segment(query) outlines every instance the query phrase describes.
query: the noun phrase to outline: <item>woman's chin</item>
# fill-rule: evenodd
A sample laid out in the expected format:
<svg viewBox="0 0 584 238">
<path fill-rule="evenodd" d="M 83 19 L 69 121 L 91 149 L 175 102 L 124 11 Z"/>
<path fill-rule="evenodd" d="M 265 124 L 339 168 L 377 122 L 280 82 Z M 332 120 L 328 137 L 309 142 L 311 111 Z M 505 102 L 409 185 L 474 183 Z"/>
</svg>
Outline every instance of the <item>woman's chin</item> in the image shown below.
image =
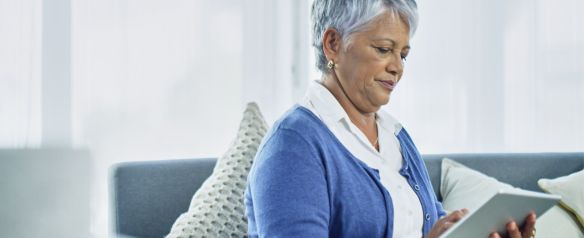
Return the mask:
<svg viewBox="0 0 584 238">
<path fill-rule="evenodd" d="M 390 97 L 389 96 L 383 105 L 388 105 L 390 101 Z"/>
<path fill-rule="evenodd" d="M 375 104 L 380 108 L 383 106 L 387 105 L 389 103 L 390 99 L 389 95 L 388 95 L 384 97 L 380 97 Z"/>
<path fill-rule="evenodd" d="M 381 95 L 380 100 L 381 107 L 382 106 L 387 105 L 389 103 L 391 96 L 391 92 L 389 93 L 387 93 L 383 95 Z"/>
</svg>

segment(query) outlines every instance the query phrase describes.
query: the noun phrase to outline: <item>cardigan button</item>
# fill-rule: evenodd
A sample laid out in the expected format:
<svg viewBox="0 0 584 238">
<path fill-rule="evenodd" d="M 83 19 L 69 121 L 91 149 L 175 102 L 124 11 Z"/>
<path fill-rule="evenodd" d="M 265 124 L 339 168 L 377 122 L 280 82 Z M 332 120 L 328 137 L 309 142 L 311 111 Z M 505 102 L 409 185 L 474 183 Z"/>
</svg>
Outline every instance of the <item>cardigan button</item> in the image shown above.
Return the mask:
<svg viewBox="0 0 584 238">
<path fill-rule="evenodd" d="M 430 219 L 430 214 L 426 213 L 425 217 L 428 222 Z"/>
<path fill-rule="evenodd" d="M 418 186 L 417 183 L 414 187 L 415 190 L 418 191 L 420 190 L 419 184 Z"/>
</svg>

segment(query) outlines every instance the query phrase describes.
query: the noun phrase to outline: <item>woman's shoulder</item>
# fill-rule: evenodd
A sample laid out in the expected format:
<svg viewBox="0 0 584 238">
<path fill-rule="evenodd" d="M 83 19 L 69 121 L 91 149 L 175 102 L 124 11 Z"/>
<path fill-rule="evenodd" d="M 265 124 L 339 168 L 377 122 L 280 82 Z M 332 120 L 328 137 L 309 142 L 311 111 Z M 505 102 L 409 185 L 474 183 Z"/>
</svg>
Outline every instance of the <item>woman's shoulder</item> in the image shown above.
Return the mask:
<svg viewBox="0 0 584 238">
<path fill-rule="evenodd" d="M 279 119 L 274 124 L 261 143 L 254 161 L 254 170 L 263 171 L 269 171 L 274 167 L 288 167 L 298 163 L 311 166 L 316 164 L 320 164 L 318 157 L 318 152 L 323 144 L 331 144 L 326 142 L 327 138 L 326 133 L 322 130 L 328 130 L 324 124 L 311 112 L 307 109 L 301 106 L 296 105 L 290 109 Z"/>
<path fill-rule="evenodd" d="M 328 130 L 325 124 L 313 113 L 308 109 L 300 105 L 296 105 L 290 109 L 277 121 L 275 123 L 273 127 L 276 130 L 280 129 L 293 131 L 302 134 L 307 134 L 324 133 Z"/>
<path fill-rule="evenodd" d="M 334 136 L 322 121 L 308 109 L 299 105 L 296 105 L 290 109 L 280 118 L 274 124 L 263 140 L 262 147 L 266 147 L 279 150 L 293 150 L 299 148 L 309 148 L 312 150 L 318 150 L 317 147 L 324 146 L 336 146 Z"/>
</svg>

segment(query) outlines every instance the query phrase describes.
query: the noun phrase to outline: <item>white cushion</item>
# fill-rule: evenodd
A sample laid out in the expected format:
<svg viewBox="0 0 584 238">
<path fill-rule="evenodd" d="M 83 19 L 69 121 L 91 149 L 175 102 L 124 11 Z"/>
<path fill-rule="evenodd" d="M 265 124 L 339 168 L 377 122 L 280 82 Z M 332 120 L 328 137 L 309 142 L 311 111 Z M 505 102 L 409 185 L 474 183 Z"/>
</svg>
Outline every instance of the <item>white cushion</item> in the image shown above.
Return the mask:
<svg viewBox="0 0 584 238">
<path fill-rule="evenodd" d="M 440 190 L 443 198 L 442 202 L 445 210 L 450 211 L 458 209 L 467 208 L 472 211 L 476 209 L 495 193 L 499 190 L 504 189 L 519 189 L 507 184 L 499 181 L 493 178 L 479 172 L 471 169 L 455 161 L 445 158 L 442 162 L 442 173 Z M 559 206 L 555 206 L 536 220 L 537 238 L 553 238 L 557 237 L 570 238 L 584 238 L 584 235 L 575 219 L 567 212 Z"/>
<path fill-rule="evenodd" d="M 583 227 L 584 227 L 584 170 L 565 176 L 554 179 L 541 179 L 537 182 L 541 189 L 552 194 L 561 195 L 562 197 L 561 203 L 564 207 L 570 211 L 576 216 Z"/>
<path fill-rule="evenodd" d="M 450 211 L 465 208 L 471 210 L 475 210 L 498 191 L 502 189 L 508 190 L 513 188 L 512 186 L 501 182 L 491 177 L 485 175 L 477 171 L 470 169 L 459 163 L 445 158 L 442 162 L 441 167 L 442 171 L 441 176 L 441 182 L 440 191 L 443 198 L 442 202 L 445 209 Z"/>
<path fill-rule="evenodd" d="M 219 237 L 243 237 L 247 235 L 247 222 L 244 210 L 243 197 L 248 173 L 259 145 L 267 130 L 267 126 L 256 103 L 249 103 L 245 111 L 237 135 L 231 146 L 225 154 L 219 158 L 212 174 L 202 185 L 193 197 L 188 211 L 179 216 L 167 237 L 174 238 Z"/>
</svg>

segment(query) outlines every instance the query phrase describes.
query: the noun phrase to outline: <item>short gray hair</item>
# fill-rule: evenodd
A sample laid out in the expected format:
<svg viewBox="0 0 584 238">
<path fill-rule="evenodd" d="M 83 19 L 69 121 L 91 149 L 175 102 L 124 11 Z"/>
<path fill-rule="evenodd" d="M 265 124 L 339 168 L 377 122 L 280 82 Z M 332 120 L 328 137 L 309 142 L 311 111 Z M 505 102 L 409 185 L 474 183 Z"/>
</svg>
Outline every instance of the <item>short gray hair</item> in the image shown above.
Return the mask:
<svg viewBox="0 0 584 238">
<path fill-rule="evenodd" d="M 323 34 L 329 28 L 335 28 L 341 35 L 343 41 L 348 43 L 350 40 L 350 35 L 360 30 L 366 25 L 382 14 L 386 11 L 390 11 L 398 14 L 404 23 L 408 25 L 410 32 L 410 38 L 414 34 L 417 27 L 418 20 L 417 7 L 415 0 L 314 0 L 312 7 L 313 45 L 315 47 L 316 61 L 317 68 L 323 73 L 327 72 L 326 64 L 327 60 L 323 50 Z"/>
</svg>

